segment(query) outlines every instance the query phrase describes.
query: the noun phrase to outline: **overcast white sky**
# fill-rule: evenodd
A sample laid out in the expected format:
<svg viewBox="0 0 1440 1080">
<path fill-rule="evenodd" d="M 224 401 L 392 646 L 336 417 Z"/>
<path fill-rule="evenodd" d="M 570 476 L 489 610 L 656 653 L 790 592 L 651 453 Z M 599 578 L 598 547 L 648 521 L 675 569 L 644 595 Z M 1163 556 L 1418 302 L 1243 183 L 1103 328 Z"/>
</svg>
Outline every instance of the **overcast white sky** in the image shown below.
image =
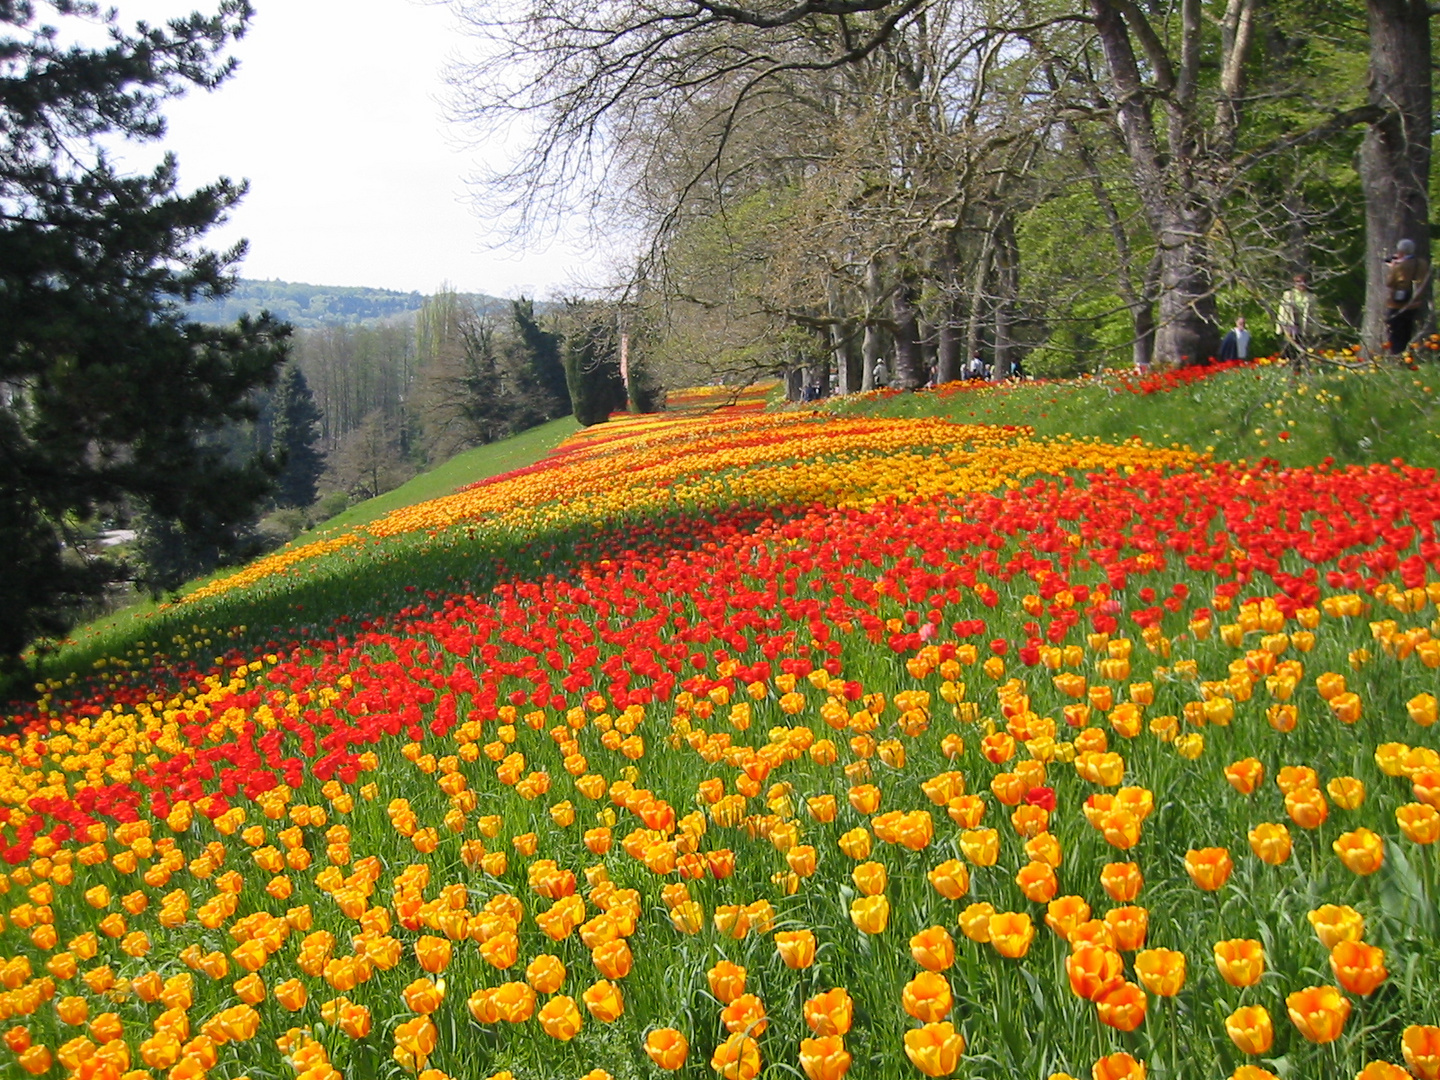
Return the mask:
<svg viewBox="0 0 1440 1080">
<path fill-rule="evenodd" d="M 209 247 L 223 247 L 244 236 L 251 243 L 241 276 L 331 285 L 360 285 L 430 293 L 446 280 L 462 291 L 547 296 L 595 273 L 586 251 L 552 243 L 546 251 L 486 250 L 493 237 L 465 199 L 465 177 L 474 172 L 476 150 L 462 148 L 457 132 L 444 121 L 442 68 L 467 46 L 448 7 L 419 0 L 253 0 L 257 12 L 250 31 L 233 50 L 241 65 L 235 77 L 213 93 L 196 92 L 167 106 L 170 129 L 164 145 L 177 154 L 187 189 L 222 175 L 251 180 L 250 192 L 227 226 L 210 234 Z M 140 18 L 155 22 L 195 10 L 214 11 L 216 0 L 114 0 L 127 28 Z"/>
</svg>

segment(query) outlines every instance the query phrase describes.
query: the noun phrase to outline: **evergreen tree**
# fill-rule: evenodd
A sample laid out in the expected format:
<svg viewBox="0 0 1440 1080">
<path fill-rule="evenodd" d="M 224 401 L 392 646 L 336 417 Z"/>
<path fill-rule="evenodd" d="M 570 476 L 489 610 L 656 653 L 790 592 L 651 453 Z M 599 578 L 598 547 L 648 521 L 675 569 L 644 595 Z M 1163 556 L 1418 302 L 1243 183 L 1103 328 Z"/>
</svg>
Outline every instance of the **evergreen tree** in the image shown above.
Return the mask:
<svg viewBox="0 0 1440 1080">
<path fill-rule="evenodd" d="M 317 447 L 321 414 L 300 366 L 292 363 L 285 368 L 274 394 L 272 405 L 273 425 L 271 452 L 275 460 L 281 463 L 280 472 L 276 479 L 275 504 L 280 507 L 306 508 L 316 500 L 318 481 L 324 470 L 324 456 Z"/>
<path fill-rule="evenodd" d="M 0 575 L 0 667 L 14 667 L 24 646 L 39 635 L 59 633 L 124 568 L 82 556 L 73 531 L 79 522 L 135 510 L 169 521 L 193 542 L 231 551 L 269 488 L 268 463 L 254 456 L 238 462 L 213 436 L 227 425 L 254 416 L 253 390 L 274 380 L 290 329 L 266 315 L 220 328 L 188 322 L 179 305 L 224 295 L 243 247 L 219 255 L 196 244 L 242 197 L 245 186 L 223 178 L 189 193 L 180 192 L 176 160 L 169 155 L 148 175 L 117 172 L 99 144 L 124 139 L 152 142 L 165 134 L 161 104 L 193 87 L 213 89 L 234 70 L 223 51 L 245 28 L 253 12 L 247 0 L 221 0 L 215 15 L 196 14 L 128 32 L 91 2 L 52 0 L 48 5 L 0 0 L 0 384 L 0 550 L 6 551 L 7 571 Z M 100 49 L 71 44 L 66 22 L 90 32 L 103 17 L 110 40 Z"/>
<path fill-rule="evenodd" d="M 567 301 L 564 317 L 563 362 L 573 414 L 580 425 L 589 426 L 606 421 L 611 413 L 627 407 L 626 389 L 620 373 L 618 351 L 609 310 L 600 305 L 582 301 Z"/>
<path fill-rule="evenodd" d="M 561 335 L 542 328 L 535 317 L 533 301 L 523 297 L 512 303 L 512 314 L 519 337 L 520 350 L 531 379 L 545 402 L 542 412 L 544 420 L 566 415 L 571 398 L 568 388 L 566 368 L 561 358 Z"/>
</svg>

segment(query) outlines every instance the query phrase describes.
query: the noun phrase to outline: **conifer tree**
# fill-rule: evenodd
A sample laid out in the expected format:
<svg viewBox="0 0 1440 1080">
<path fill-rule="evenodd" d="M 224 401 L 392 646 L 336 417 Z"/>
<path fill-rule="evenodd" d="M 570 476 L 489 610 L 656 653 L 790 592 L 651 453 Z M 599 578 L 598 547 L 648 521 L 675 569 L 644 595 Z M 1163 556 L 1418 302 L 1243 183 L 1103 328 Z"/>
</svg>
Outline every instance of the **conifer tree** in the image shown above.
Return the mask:
<svg viewBox="0 0 1440 1080">
<path fill-rule="evenodd" d="M 163 102 L 192 88 L 213 89 L 234 70 L 224 52 L 253 16 L 248 0 L 220 0 L 217 11 L 124 30 L 114 14 L 87 0 L 0 1 L 0 431 L 0 545 L 8 564 L 0 579 L 0 668 L 14 668 L 24 646 L 40 635 L 60 633 L 124 568 L 84 553 L 80 527 L 103 517 L 147 512 L 172 523 L 196 544 L 233 545 L 269 489 L 269 469 L 262 458 L 238 459 L 214 436 L 227 425 L 253 416 L 253 390 L 271 382 L 284 356 L 289 328 L 266 316 L 219 328 L 186 321 L 179 305 L 225 294 L 243 245 L 222 254 L 201 249 L 198 242 L 242 197 L 245 185 L 223 178 L 188 193 L 180 190 L 176 159 L 169 155 L 149 173 L 128 174 L 115 168 L 100 143 L 156 141 L 164 135 Z M 82 26 L 91 35 L 98 20 L 110 37 L 99 49 L 73 42 Z"/>
<path fill-rule="evenodd" d="M 272 455 L 281 467 L 275 483 L 275 504 L 280 507 L 306 508 L 316 501 L 318 481 L 324 470 L 324 456 L 317 447 L 322 416 L 303 373 L 298 365 L 292 363 L 286 367 L 275 390 L 273 401 Z"/>
</svg>

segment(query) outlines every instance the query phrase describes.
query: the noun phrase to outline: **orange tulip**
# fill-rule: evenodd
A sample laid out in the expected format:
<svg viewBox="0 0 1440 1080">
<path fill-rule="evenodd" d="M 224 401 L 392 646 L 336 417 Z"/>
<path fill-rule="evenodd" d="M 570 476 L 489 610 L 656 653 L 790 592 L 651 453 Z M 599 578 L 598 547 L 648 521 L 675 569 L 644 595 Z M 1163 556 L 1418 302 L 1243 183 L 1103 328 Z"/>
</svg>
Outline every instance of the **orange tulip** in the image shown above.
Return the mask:
<svg viewBox="0 0 1440 1080">
<path fill-rule="evenodd" d="M 802 1039 L 800 1046 L 800 1064 L 809 1080 L 840 1080 L 849 1070 L 852 1056 L 845 1050 L 841 1036 L 824 1036 L 826 1037 Z"/>
<path fill-rule="evenodd" d="M 1285 796 L 1285 805 L 1287 813 L 1295 824 L 1306 829 L 1316 829 L 1328 819 L 1328 804 L 1318 788 L 1307 786 L 1290 791 Z"/>
<path fill-rule="evenodd" d="M 620 979 L 629 974 L 633 965 L 633 954 L 627 942 L 623 939 L 617 939 L 599 945 L 592 952 L 592 960 L 599 971 L 608 979 Z"/>
<path fill-rule="evenodd" d="M 1354 810 L 1363 804 L 1366 794 L 1365 783 L 1354 777 L 1345 776 L 1333 778 L 1326 786 L 1326 790 L 1335 804 L 1346 810 Z"/>
<path fill-rule="evenodd" d="M 941 896 L 951 900 L 958 900 L 968 892 L 970 887 L 969 873 L 964 864 L 955 859 L 950 859 L 937 866 L 928 873 L 927 877 L 931 885 Z"/>
<path fill-rule="evenodd" d="M 1413 1080 L 1411 1074 L 1404 1069 L 1391 1063 L 1380 1061 L 1374 1061 L 1366 1065 L 1356 1076 L 1356 1080 Z"/>
<path fill-rule="evenodd" d="M 368 1035 L 371 1029 L 371 1014 L 369 1009 L 365 1006 L 353 1004 L 346 1004 L 339 1010 L 338 1025 L 342 1032 L 352 1039 L 363 1039 Z"/>
<path fill-rule="evenodd" d="M 1225 768 L 1226 779 L 1236 790 L 1245 795 L 1251 795 L 1264 780 L 1264 766 L 1259 760 L 1252 757 L 1235 762 Z"/>
<path fill-rule="evenodd" d="M 1124 906 L 1110 910 L 1103 919 L 1111 932 L 1115 948 L 1122 952 L 1135 951 L 1144 945 L 1148 928 L 1148 910 L 1138 906 Z"/>
<path fill-rule="evenodd" d="M 861 863 L 852 871 L 852 878 L 860 892 L 866 896 L 874 896 L 884 891 L 888 881 L 887 870 L 883 864 L 874 861 Z"/>
<path fill-rule="evenodd" d="M 955 1031 L 953 1024 L 947 1021 L 927 1024 L 920 1028 L 907 1031 L 904 1036 L 905 1051 L 911 1062 L 924 1074 L 931 1077 L 948 1077 L 954 1073 L 965 1050 L 965 1041 L 962 1035 Z"/>
<path fill-rule="evenodd" d="M 1058 880 L 1053 869 L 1048 864 L 1041 862 L 1030 862 L 1021 868 L 1016 875 L 1015 880 L 1023 895 L 1032 902 L 1048 904 L 1058 890 Z"/>
<path fill-rule="evenodd" d="M 953 1004 L 953 999 L 949 984 L 943 976 L 933 971 L 924 971 L 909 981 L 902 990 L 902 1006 L 909 1015 L 923 1022 L 939 1021 L 949 1012 Z"/>
<path fill-rule="evenodd" d="M 539 1013 L 537 1018 L 543 1031 L 552 1038 L 567 1042 L 574 1038 L 583 1027 L 583 1019 L 573 999 L 566 995 L 557 995 L 549 1000 Z"/>
<path fill-rule="evenodd" d="M 728 1005 L 744 994 L 747 974 L 746 969 L 727 960 L 721 960 L 707 972 L 707 979 L 713 996 L 722 1003 Z"/>
<path fill-rule="evenodd" d="M 1290 833 L 1283 824 L 1262 823 L 1249 831 L 1249 842 L 1256 856 L 1269 865 L 1279 865 L 1285 862 L 1290 856 L 1292 844 Z"/>
<path fill-rule="evenodd" d="M 274 987 L 273 994 L 276 1001 L 285 1009 L 292 1012 L 300 1010 L 306 1003 L 308 995 L 305 986 L 297 979 L 290 979 Z"/>
<path fill-rule="evenodd" d="M 1420 844 L 1433 844 L 1440 838 L 1440 811 L 1432 806 L 1420 803 L 1411 803 L 1399 807 L 1395 813 L 1397 823 L 1406 837 L 1413 842 Z"/>
<path fill-rule="evenodd" d="M 814 933 L 806 928 L 798 931 L 789 931 L 779 932 L 774 935 L 774 941 L 778 952 L 785 965 L 792 969 L 808 968 L 814 963 L 816 948 L 816 939 Z"/>
<path fill-rule="evenodd" d="M 1068 980 L 1073 993 L 1086 1000 L 1095 1001 L 1123 980 L 1124 966 L 1122 956 L 1113 949 L 1101 945 L 1081 944 L 1076 947 L 1066 959 L 1065 964 Z"/>
<path fill-rule="evenodd" d="M 983 944 L 989 942 L 989 920 L 995 913 L 994 906 L 987 902 L 977 902 L 966 907 L 958 916 L 958 923 L 966 937 L 975 942 Z"/>
<path fill-rule="evenodd" d="M 1226 1020 L 1225 1025 L 1227 1033 L 1236 1046 L 1244 1053 L 1252 1055 L 1266 1054 L 1273 1042 L 1274 1032 L 1271 1017 L 1262 1005 L 1238 1007 Z"/>
<path fill-rule="evenodd" d="M 842 1036 L 849 1032 L 853 1017 L 853 1002 L 845 988 L 836 988 L 808 998 L 803 1007 L 803 1015 L 806 1023 L 817 1036 L 822 1037 L 831 1035 Z"/>
<path fill-rule="evenodd" d="M 1215 943 L 1213 950 L 1216 965 L 1223 979 L 1231 986 L 1242 987 L 1253 985 L 1259 980 L 1265 968 L 1263 947 L 1260 941 L 1250 939 L 1234 939 Z"/>
<path fill-rule="evenodd" d="M 1026 956 L 1035 932 L 1031 917 L 1025 913 L 999 913 L 990 917 L 988 925 L 988 941 L 1001 956 L 1014 959 Z"/>
<path fill-rule="evenodd" d="M 489 1025 L 499 1023 L 500 1016 L 493 1000 L 494 989 L 482 987 L 473 992 L 467 1000 L 467 1009 L 478 1023 Z"/>
<path fill-rule="evenodd" d="M 619 1018 L 624 1012 L 623 998 L 618 987 L 607 980 L 601 980 L 596 982 L 582 994 L 582 999 L 587 1009 L 594 1018 L 603 1023 L 610 1023 Z"/>
<path fill-rule="evenodd" d="M 1186 979 L 1186 959 L 1184 953 L 1166 949 L 1149 949 L 1138 953 L 1134 959 L 1136 974 L 1149 992 L 1164 997 L 1176 996 L 1183 987 Z"/>
<path fill-rule="evenodd" d="M 1092 1080 L 1145 1080 L 1146 1068 L 1143 1062 L 1138 1061 L 1127 1053 L 1121 1052 L 1101 1057 L 1092 1068 Z"/>
<path fill-rule="evenodd" d="M 402 996 L 406 1006 L 410 1011 L 424 1015 L 428 1015 L 438 1009 L 443 1002 L 445 995 L 443 981 L 438 984 L 427 978 L 422 978 L 413 981 L 403 989 Z"/>
<path fill-rule="evenodd" d="M 1056 898 L 1048 903 L 1045 920 L 1047 925 L 1055 934 L 1063 939 L 1068 940 L 1075 927 L 1091 918 L 1091 907 L 1082 897 L 1070 895 Z"/>
<path fill-rule="evenodd" d="M 911 955 L 917 964 L 929 971 L 936 972 L 948 969 L 953 963 L 955 956 L 955 947 L 952 937 L 944 927 L 933 926 L 913 936 L 910 940 Z"/>
<path fill-rule="evenodd" d="M 1143 878 L 1139 866 L 1133 862 L 1123 863 L 1107 863 L 1101 870 L 1101 885 L 1113 901 L 1124 904 L 1133 902 L 1143 887 Z"/>
<path fill-rule="evenodd" d="M 993 866 L 997 861 L 999 852 L 999 834 L 995 829 L 984 828 L 966 830 L 961 833 L 960 842 L 961 851 L 965 858 L 974 865 L 981 867 Z"/>
<path fill-rule="evenodd" d="M 1288 1013 L 1293 1024 L 1307 1040 L 1317 1043 L 1328 1043 L 1338 1038 L 1352 1007 L 1338 989 L 1332 986 L 1317 986 L 1294 992 L 1287 996 L 1286 1001 Z"/>
<path fill-rule="evenodd" d="M 818 865 L 818 853 L 812 845 L 798 845 L 786 853 L 786 860 L 791 870 L 801 877 L 811 877 L 815 872 Z"/>
<path fill-rule="evenodd" d="M 1332 951 L 1341 941 L 1359 941 L 1364 935 L 1364 918 L 1359 912 L 1347 905 L 1328 904 L 1308 912 L 1307 917 L 1323 947 Z"/>
<path fill-rule="evenodd" d="M 509 981 L 489 990 L 488 1010 L 492 1012 L 497 1020 L 517 1024 L 527 1022 L 534 1013 L 536 1002 L 536 993 L 528 983 L 517 981 Z"/>
<path fill-rule="evenodd" d="M 842 852 L 849 857 L 858 861 L 868 859 L 872 848 L 872 836 L 869 831 L 862 826 L 851 830 L 841 835 L 838 844 Z"/>
<path fill-rule="evenodd" d="M 1096 999 L 1098 1017 L 1103 1024 L 1124 1032 L 1133 1031 L 1144 1021 L 1148 1004 L 1146 993 L 1136 984 L 1124 981 L 1113 986 Z"/>
<path fill-rule="evenodd" d="M 647 1036 L 645 1044 L 646 1053 L 659 1068 L 668 1071 L 674 1071 L 683 1067 L 688 1055 L 689 1045 L 684 1035 L 674 1028 L 661 1028 L 650 1032 Z"/>
<path fill-rule="evenodd" d="M 1418 1080 L 1440 1080 L 1440 1027 L 1429 1025 L 1410 1025 L 1402 1032 L 1402 1052 L 1407 1065 Z"/>
<path fill-rule="evenodd" d="M 451 942 L 446 939 L 427 935 L 419 938 L 415 944 L 415 951 L 422 970 L 432 974 L 443 972 L 450 962 L 452 950 Z"/>
<path fill-rule="evenodd" d="M 1384 846 L 1381 837 L 1368 829 L 1362 827 L 1339 836 L 1331 846 L 1346 867 L 1354 873 L 1363 876 L 1375 873 L 1384 862 Z"/>
<path fill-rule="evenodd" d="M 850 912 L 851 919 L 858 929 L 867 934 L 880 934 L 887 928 L 890 911 L 889 901 L 884 895 L 862 896 L 851 903 Z"/>
<path fill-rule="evenodd" d="M 1198 850 L 1192 849 L 1186 854 L 1184 862 L 1186 869 L 1196 886 L 1205 891 L 1215 891 L 1223 887 L 1227 880 L 1233 867 L 1228 851 L 1222 847 L 1213 847 Z"/>
<path fill-rule="evenodd" d="M 252 973 L 233 983 L 233 989 L 242 1002 L 249 1005 L 254 1005 L 263 1001 L 266 993 L 265 985 L 258 974 Z"/>
<path fill-rule="evenodd" d="M 438 1030 L 428 1016 L 419 1016 L 398 1025 L 394 1030 L 395 1056 L 403 1067 L 416 1070 L 421 1069 L 438 1042 Z"/>
<path fill-rule="evenodd" d="M 566 972 L 564 965 L 558 957 L 548 954 L 539 954 L 526 966 L 526 981 L 539 994 L 551 994 L 558 990 L 565 980 Z"/>
<path fill-rule="evenodd" d="M 37 1075 L 47 1072 L 50 1068 L 52 1063 L 52 1056 L 50 1050 L 43 1045 L 37 1044 L 29 1047 L 19 1054 L 17 1062 L 26 1072 Z"/>
<path fill-rule="evenodd" d="M 716 1048 L 711 1060 L 711 1066 L 719 1075 L 720 1080 L 753 1080 L 760 1070 L 762 1062 L 758 1044 L 754 1038 L 743 1033 L 734 1033 Z"/>
<path fill-rule="evenodd" d="M 1330 962 L 1334 975 L 1342 987 L 1351 993 L 1366 997 L 1373 992 L 1388 975 L 1384 962 L 1384 949 L 1357 941 L 1340 941 L 1331 952 Z"/>
</svg>

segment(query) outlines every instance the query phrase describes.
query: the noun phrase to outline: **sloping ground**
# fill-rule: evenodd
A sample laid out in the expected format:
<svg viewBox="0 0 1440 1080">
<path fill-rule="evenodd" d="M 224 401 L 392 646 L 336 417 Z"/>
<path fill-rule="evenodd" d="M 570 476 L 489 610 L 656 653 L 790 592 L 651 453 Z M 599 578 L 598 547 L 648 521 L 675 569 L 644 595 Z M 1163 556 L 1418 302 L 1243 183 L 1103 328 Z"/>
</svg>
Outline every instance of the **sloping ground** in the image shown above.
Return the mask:
<svg viewBox="0 0 1440 1080">
<path fill-rule="evenodd" d="M 537 465 L 386 516 L 213 583 L 169 614 L 202 629 L 52 690 L 0 753 L 6 883 L 0 971 L 14 1069 L 41 1074 L 215 1076 L 637 1077 L 678 1076 L 1265 1077 L 1440 1076 L 1439 753 L 1435 745 L 1440 492 L 1434 472 L 1402 466 L 1240 467 L 1178 449 L 1036 437 L 1025 427 L 724 410 L 621 420 L 581 433 Z M 286 613 L 287 629 L 203 665 L 235 612 Z"/>
</svg>

